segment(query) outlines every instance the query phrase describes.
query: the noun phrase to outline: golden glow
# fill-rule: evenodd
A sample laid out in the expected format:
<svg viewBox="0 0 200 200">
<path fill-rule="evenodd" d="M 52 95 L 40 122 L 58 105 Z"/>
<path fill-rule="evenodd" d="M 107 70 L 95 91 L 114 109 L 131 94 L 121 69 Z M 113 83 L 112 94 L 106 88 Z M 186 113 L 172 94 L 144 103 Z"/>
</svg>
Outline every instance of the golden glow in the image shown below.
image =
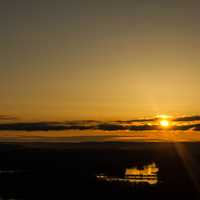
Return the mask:
<svg viewBox="0 0 200 200">
<path fill-rule="evenodd" d="M 143 183 L 147 183 L 151 185 L 157 184 L 158 182 L 158 175 L 159 169 L 154 162 L 153 164 L 146 165 L 141 168 L 140 169 L 136 167 L 128 168 L 125 171 L 125 175 L 122 177 L 109 176 L 102 174 L 96 176 L 98 180 L 100 180 L 110 182 L 125 182 L 134 184 Z"/>
<path fill-rule="evenodd" d="M 154 164 L 153 162 L 152 164 L 146 165 L 142 168 L 144 169 L 138 169 L 137 167 L 129 168 L 126 169 L 125 174 L 127 176 L 152 176 L 156 174 L 159 170 L 156 166 L 155 162 Z"/>
<path fill-rule="evenodd" d="M 168 119 L 172 117 L 168 115 L 163 115 L 165 114 L 161 115 L 157 115 L 157 118 L 166 119 Z"/>
<path fill-rule="evenodd" d="M 170 125 L 169 121 L 167 120 L 161 120 L 160 123 L 161 126 L 164 127 L 169 127 Z"/>
<path fill-rule="evenodd" d="M 164 115 L 159 115 L 156 117 L 160 119 L 160 123 L 159 121 L 161 127 L 166 128 L 170 126 L 171 124 L 170 125 L 170 120 L 172 117 L 168 115 L 166 115 L 162 114 Z"/>
</svg>

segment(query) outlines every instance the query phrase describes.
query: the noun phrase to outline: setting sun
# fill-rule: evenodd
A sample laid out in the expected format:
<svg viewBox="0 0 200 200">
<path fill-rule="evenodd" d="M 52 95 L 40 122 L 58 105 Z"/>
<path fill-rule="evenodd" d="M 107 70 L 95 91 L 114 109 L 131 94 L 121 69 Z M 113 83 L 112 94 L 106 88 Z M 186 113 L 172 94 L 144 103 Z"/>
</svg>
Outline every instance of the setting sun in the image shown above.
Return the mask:
<svg viewBox="0 0 200 200">
<path fill-rule="evenodd" d="M 160 123 L 161 126 L 164 127 L 169 127 L 170 124 L 168 120 L 161 120 Z"/>
</svg>

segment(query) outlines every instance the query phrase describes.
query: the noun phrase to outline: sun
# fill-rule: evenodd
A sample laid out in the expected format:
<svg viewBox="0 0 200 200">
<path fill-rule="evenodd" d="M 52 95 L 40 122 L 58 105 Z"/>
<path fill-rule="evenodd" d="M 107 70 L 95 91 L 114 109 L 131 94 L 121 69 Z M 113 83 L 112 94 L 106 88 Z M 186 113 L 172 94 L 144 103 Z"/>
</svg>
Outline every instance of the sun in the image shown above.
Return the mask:
<svg viewBox="0 0 200 200">
<path fill-rule="evenodd" d="M 168 120 L 164 119 L 160 121 L 160 124 L 161 126 L 166 128 L 170 126 L 170 122 Z"/>
</svg>

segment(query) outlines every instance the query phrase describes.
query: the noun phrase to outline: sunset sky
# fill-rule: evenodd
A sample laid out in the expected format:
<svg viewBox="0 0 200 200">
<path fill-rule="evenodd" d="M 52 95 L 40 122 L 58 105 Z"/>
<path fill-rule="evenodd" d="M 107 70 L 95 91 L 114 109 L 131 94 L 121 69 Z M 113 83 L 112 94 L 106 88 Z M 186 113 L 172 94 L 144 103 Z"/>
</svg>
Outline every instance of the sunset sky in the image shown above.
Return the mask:
<svg viewBox="0 0 200 200">
<path fill-rule="evenodd" d="M 0 89 L 1 93 L 0 104 L 0 115 L 14 117 L 25 120 L 55 120 L 94 119 L 102 120 L 111 119 L 131 119 L 137 117 L 155 116 L 159 114 L 168 114 L 173 116 L 198 115 L 200 111 L 199 101 L 200 97 L 200 62 L 199 58 L 200 46 L 200 25 L 199 21 L 200 15 L 200 5 L 199 1 L 159 0 L 138 0 L 122 1 L 94 0 L 90 1 L 76 0 L 56 0 L 32 0 L 10 1 L 0 2 Z"/>
</svg>

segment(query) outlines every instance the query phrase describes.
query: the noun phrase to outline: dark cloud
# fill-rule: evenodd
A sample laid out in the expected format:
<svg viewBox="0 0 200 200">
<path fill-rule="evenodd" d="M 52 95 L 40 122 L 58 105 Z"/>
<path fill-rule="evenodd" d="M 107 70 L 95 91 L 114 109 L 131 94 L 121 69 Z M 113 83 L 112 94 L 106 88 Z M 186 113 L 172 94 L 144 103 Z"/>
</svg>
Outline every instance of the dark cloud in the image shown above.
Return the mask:
<svg viewBox="0 0 200 200">
<path fill-rule="evenodd" d="M 154 130 L 159 130 L 160 129 L 159 126 L 153 125 L 136 125 L 132 126 L 128 126 L 128 130 L 135 131 L 139 131 Z"/>
<path fill-rule="evenodd" d="M 127 128 L 127 126 L 124 126 L 119 124 L 115 124 L 103 123 L 105 124 L 100 124 L 96 126 L 96 129 L 107 131 L 124 130 L 128 129 Z"/>
<path fill-rule="evenodd" d="M 196 115 L 198 116 L 193 116 L 179 117 L 174 119 L 174 121 L 181 121 L 179 122 L 183 121 L 182 122 L 186 121 L 187 122 L 192 121 L 190 122 L 195 121 L 196 121 L 200 120 L 200 116 Z"/>
<path fill-rule="evenodd" d="M 196 124 L 194 128 L 193 126 L 193 130 L 198 131 L 200 131 L 200 124 Z"/>
<path fill-rule="evenodd" d="M 4 130 L 11 131 L 11 130 L 18 131 L 40 131 L 57 130 L 65 130 L 65 127 L 60 124 L 55 124 L 47 122 L 36 122 L 28 123 L 24 122 L 22 123 L 12 123 L 0 124 L 0 130 Z"/>
<path fill-rule="evenodd" d="M 189 125 L 180 125 L 174 126 L 170 129 L 175 130 L 180 130 L 184 131 L 192 129 L 196 129 L 194 128 L 199 125 L 196 124 L 193 124 Z"/>
<path fill-rule="evenodd" d="M 48 122 L 36 122 L 28 123 L 25 122 L 21 123 L 12 123 L 0 124 L 0 130 L 9 131 L 55 131 L 72 130 L 84 130 L 91 129 L 94 127 L 87 125 L 68 125 L 60 123 Z"/>
</svg>

